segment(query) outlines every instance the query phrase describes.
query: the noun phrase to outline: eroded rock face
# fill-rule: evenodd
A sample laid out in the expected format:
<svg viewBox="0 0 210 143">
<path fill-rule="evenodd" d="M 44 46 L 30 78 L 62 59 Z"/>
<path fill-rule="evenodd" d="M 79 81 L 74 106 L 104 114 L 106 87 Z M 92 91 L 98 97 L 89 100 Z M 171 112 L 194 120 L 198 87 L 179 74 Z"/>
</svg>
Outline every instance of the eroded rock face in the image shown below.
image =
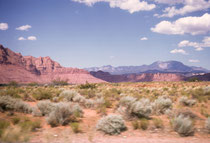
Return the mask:
<svg viewBox="0 0 210 143">
<path fill-rule="evenodd" d="M 149 73 L 135 74 L 119 75 L 112 75 L 107 72 L 99 71 L 97 72 L 90 72 L 94 77 L 99 78 L 108 82 L 134 82 L 157 81 L 180 81 L 184 80 L 184 76 L 180 75 L 181 74 L 164 73 Z"/>
<path fill-rule="evenodd" d="M 81 69 L 73 68 L 67 68 L 63 67 L 58 63 L 54 61 L 49 57 L 42 57 L 36 58 L 32 56 L 23 56 L 19 53 L 16 53 L 7 48 L 4 48 L 1 44 L 0 46 L 0 83 L 7 83 L 11 81 L 16 81 L 20 83 L 28 83 L 32 82 L 45 83 L 49 83 L 53 80 L 57 80 L 58 79 L 68 81 L 68 83 L 77 84 L 84 83 L 87 81 L 90 83 L 95 83 L 104 82 L 103 80 L 95 78 L 86 71 Z"/>
</svg>

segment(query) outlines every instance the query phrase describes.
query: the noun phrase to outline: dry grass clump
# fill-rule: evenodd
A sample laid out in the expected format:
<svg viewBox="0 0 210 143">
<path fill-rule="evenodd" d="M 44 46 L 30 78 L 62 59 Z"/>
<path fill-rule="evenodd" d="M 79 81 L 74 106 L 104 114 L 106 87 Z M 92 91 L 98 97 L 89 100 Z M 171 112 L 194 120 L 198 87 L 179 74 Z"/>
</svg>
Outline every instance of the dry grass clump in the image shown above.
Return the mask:
<svg viewBox="0 0 210 143">
<path fill-rule="evenodd" d="M 185 106 L 192 106 L 196 104 L 196 100 L 192 99 L 188 99 L 186 96 L 182 96 L 179 100 L 180 103 Z"/>
<path fill-rule="evenodd" d="M 155 100 L 152 105 L 153 107 L 153 111 L 157 114 L 164 114 L 166 110 L 173 108 L 172 107 L 172 103 L 171 99 L 168 98 L 164 96 L 159 96 L 161 97 L 157 97 L 159 98 Z"/>
<path fill-rule="evenodd" d="M 81 131 L 81 130 L 78 122 L 72 122 L 74 123 L 70 123 L 70 127 L 71 127 L 73 132 L 76 133 L 82 132 Z"/>
<path fill-rule="evenodd" d="M 208 117 L 205 124 L 205 128 L 207 129 L 208 133 L 210 133 L 210 117 Z"/>
<path fill-rule="evenodd" d="M 109 115 L 107 116 L 106 116 L 99 120 L 96 126 L 97 130 L 103 131 L 104 133 L 112 135 L 117 134 L 119 134 L 126 129 L 126 126 L 125 126 L 123 118 L 119 115 Z"/>
<path fill-rule="evenodd" d="M 145 130 L 147 130 L 149 126 L 149 121 L 148 120 L 143 118 L 143 119 L 140 120 L 140 126 L 139 124 L 140 129 Z"/>
<path fill-rule="evenodd" d="M 172 122 L 174 131 L 178 132 L 181 136 L 189 136 L 194 134 L 194 127 L 193 123 L 190 119 L 189 117 L 184 117 L 183 115 L 179 115 L 177 118 L 176 116 Z"/>
<path fill-rule="evenodd" d="M 153 119 L 153 123 L 155 127 L 156 128 L 164 128 L 163 120 L 162 120 L 159 118 L 155 118 Z"/>
<path fill-rule="evenodd" d="M 33 94 L 32 96 L 37 100 L 51 99 L 53 94 L 51 90 L 50 89 L 46 89 L 38 88 Z"/>
<path fill-rule="evenodd" d="M 20 99 L 13 98 L 9 96 L 0 96 L 0 111 L 13 111 L 25 113 L 30 113 L 32 112 L 32 108 L 27 104 L 25 103 Z"/>
</svg>

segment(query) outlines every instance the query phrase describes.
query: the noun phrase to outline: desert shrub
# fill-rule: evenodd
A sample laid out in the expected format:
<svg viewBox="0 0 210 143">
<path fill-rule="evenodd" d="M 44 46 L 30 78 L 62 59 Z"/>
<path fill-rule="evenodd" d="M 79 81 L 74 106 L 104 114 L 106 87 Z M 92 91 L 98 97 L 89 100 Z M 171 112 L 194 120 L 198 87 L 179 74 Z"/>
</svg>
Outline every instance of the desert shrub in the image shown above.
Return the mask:
<svg viewBox="0 0 210 143">
<path fill-rule="evenodd" d="M 122 117 L 118 115 L 109 115 L 107 116 L 106 116 L 99 120 L 96 126 L 97 130 L 103 131 L 104 133 L 112 135 L 115 134 L 120 134 L 124 129 L 125 131 L 126 127 L 124 123 L 124 121 Z"/>
<path fill-rule="evenodd" d="M 96 84 L 91 84 L 87 82 L 84 84 L 82 84 L 78 87 L 81 89 L 92 89 L 96 88 Z"/>
<path fill-rule="evenodd" d="M 181 136 L 188 136 L 193 135 L 194 131 L 193 123 L 190 119 L 189 117 L 185 117 L 182 115 L 177 116 L 179 117 L 175 117 L 175 118 L 172 122 L 174 131 L 178 132 Z"/>
<path fill-rule="evenodd" d="M 14 125 L 18 124 L 19 123 L 21 119 L 18 117 L 13 117 L 15 118 L 11 118 L 13 119 L 11 120 Z"/>
<path fill-rule="evenodd" d="M 21 122 L 20 121 L 19 125 L 21 128 L 21 129 L 23 132 L 28 131 L 36 131 L 36 129 L 41 128 L 41 121 L 39 120 L 33 120 L 33 121 L 27 118 L 26 118 Z"/>
<path fill-rule="evenodd" d="M 8 86 L 18 87 L 16 86 L 18 86 L 18 82 L 14 81 L 10 81 L 8 84 Z"/>
<path fill-rule="evenodd" d="M 105 104 L 105 101 L 103 97 L 99 98 L 98 98 L 95 100 L 95 104 L 97 107 Z"/>
<path fill-rule="evenodd" d="M 0 139 L 3 134 L 6 128 L 7 128 L 11 125 L 10 124 L 8 121 L 0 119 Z"/>
<path fill-rule="evenodd" d="M 186 106 L 191 106 L 195 105 L 196 101 L 197 100 L 192 99 L 188 99 L 186 96 L 182 96 L 179 100 L 179 104 L 180 103 Z"/>
<path fill-rule="evenodd" d="M 1 138 L 0 141 L 4 143 L 19 143 L 28 142 L 29 140 L 29 136 L 27 132 L 22 133 L 24 132 L 22 132 L 20 127 L 8 127 L 4 132 L 4 133 Z"/>
<path fill-rule="evenodd" d="M 65 103 L 61 102 L 62 103 L 57 103 L 55 106 L 54 110 L 50 113 L 48 118 L 47 119 L 48 124 L 49 124 L 53 127 L 60 125 L 65 125 L 69 123 L 70 122 L 75 120 L 75 117 L 79 117 L 82 116 L 82 112 L 83 113 L 79 105 L 78 104 L 74 105 L 69 103 Z"/>
<path fill-rule="evenodd" d="M 154 126 L 157 128 L 163 128 L 164 127 L 163 122 L 160 118 L 154 118 L 153 121 Z"/>
<path fill-rule="evenodd" d="M 148 118 L 150 115 L 152 111 L 152 105 L 151 107 L 149 99 L 146 99 L 144 98 L 139 101 L 137 101 L 132 104 L 128 107 L 128 114 L 132 116 L 135 116 L 141 118 Z"/>
<path fill-rule="evenodd" d="M 80 95 L 81 94 L 76 94 L 78 95 L 74 96 L 72 100 L 74 101 L 72 102 L 76 102 L 83 103 L 85 102 L 85 97 Z"/>
<path fill-rule="evenodd" d="M 194 119 L 199 118 L 196 114 L 189 109 L 183 109 L 176 111 L 177 113 L 176 114 L 177 116 L 182 115 L 184 117 L 189 117 L 190 119 Z"/>
<path fill-rule="evenodd" d="M 9 96 L 0 96 L 0 110 L 5 111 L 14 111 L 26 113 L 30 113 L 32 112 L 32 108 L 27 104 L 25 103 L 20 99 L 16 99 Z"/>
<path fill-rule="evenodd" d="M 27 85 L 29 86 L 38 86 L 39 84 L 35 82 L 32 82 Z"/>
<path fill-rule="evenodd" d="M 72 101 L 74 97 L 79 96 L 81 95 L 75 91 L 71 90 L 65 90 L 61 92 L 59 96 L 59 98 L 64 99 L 66 101 Z"/>
<path fill-rule="evenodd" d="M 55 108 L 55 103 L 50 102 L 49 100 L 44 100 L 46 101 L 39 101 L 37 104 L 37 106 L 40 111 L 41 112 L 42 116 L 49 115 Z"/>
<path fill-rule="evenodd" d="M 68 80 L 65 80 L 57 79 L 52 81 L 52 85 L 60 85 L 61 86 L 68 85 Z"/>
<path fill-rule="evenodd" d="M 165 97 L 163 96 L 159 96 L 161 97 L 157 97 L 159 98 L 155 100 L 152 105 L 153 107 L 153 111 L 157 114 L 164 114 L 167 109 L 171 109 L 172 107 L 172 103 L 171 99 Z"/>
<path fill-rule="evenodd" d="M 139 123 L 136 119 L 135 121 L 132 121 L 132 126 L 134 130 L 139 129 Z"/>
<path fill-rule="evenodd" d="M 52 92 L 51 91 L 47 89 L 43 89 L 39 88 L 40 89 L 37 89 L 35 93 L 34 92 L 32 96 L 37 100 L 49 99 L 52 98 Z"/>
<path fill-rule="evenodd" d="M 95 102 L 91 99 L 86 99 L 84 105 L 86 108 L 93 108 L 95 104 Z"/>
<path fill-rule="evenodd" d="M 126 97 L 122 97 L 119 102 L 120 107 L 121 106 L 125 106 L 127 107 L 132 106 L 130 105 L 137 101 L 137 99 L 133 97 L 129 96 L 124 96 Z"/>
<path fill-rule="evenodd" d="M 205 128 L 207 129 L 208 133 L 210 133 L 210 117 L 208 117 L 205 124 Z"/>
<path fill-rule="evenodd" d="M 77 122 L 72 122 L 74 123 L 70 123 L 70 127 L 71 127 L 73 132 L 76 133 L 82 132 L 81 131 L 79 125 L 79 123 Z"/>
<path fill-rule="evenodd" d="M 149 121 L 146 119 L 142 119 L 141 118 L 139 127 L 143 130 L 147 130 L 149 126 Z"/>
</svg>

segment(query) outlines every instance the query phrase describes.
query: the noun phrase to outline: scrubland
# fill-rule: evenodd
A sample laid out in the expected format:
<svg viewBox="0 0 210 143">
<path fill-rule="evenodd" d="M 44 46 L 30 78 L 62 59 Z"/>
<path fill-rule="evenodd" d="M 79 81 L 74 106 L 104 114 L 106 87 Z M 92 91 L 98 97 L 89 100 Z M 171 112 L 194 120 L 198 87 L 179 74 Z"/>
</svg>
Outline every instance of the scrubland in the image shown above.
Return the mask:
<svg viewBox="0 0 210 143">
<path fill-rule="evenodd" d="M 129 142 L 133 143 L 138 142 L 204 142 L 209 142 L 210 138 L 210 82 L 146 82 L 142 83 L 109 83 L 73 85 L 61 85 L 57 84 L 43 85 L 34 84 L 24 85 L 19 85 L 14 83 L 0 87 L 0 142 L 29 142 L 33 143 L 62 142 L 60 143 L 69 142 Z"/>
</svg>

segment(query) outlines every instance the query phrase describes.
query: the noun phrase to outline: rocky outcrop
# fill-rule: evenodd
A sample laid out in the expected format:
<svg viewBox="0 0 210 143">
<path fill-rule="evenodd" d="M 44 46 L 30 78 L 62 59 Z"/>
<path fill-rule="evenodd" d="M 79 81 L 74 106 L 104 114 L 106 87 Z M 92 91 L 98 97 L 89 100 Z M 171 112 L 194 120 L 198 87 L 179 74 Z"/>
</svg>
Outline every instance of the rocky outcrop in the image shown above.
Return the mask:
<svg viewBox="0 0 210 143">
<path fill-rule="evenodd" d="M 101 71 L 97 71 L 99 72 L 90 72 L 94 77 L 99 78 L 108 82 L 134 82 L 157 81 L 180 81 L 184 80 L 184 76 L 180 75 L 181 74 L 167 73 L 146 73 L 138 74 L 116 75 L 111 75 L 110 73 Z"/>
<path fill-rule="evenodd" d="M 63 67 L 58 63 L 54 61 L 49 57 L 42 57 L 36 58 L 32 56 L 23 56 L 19 53 L 16 53 L 7 48 L 4 48 L 1 44 L 0 47 L 0 83 L 7 83 L 11 81 L 16 81 L 20 83 L 28 83 L 32 82 L 45 83 L 49 83 L 53 80 L 58 80 L 56 79 L 68 81 L 68 83 L 75 84 L 85 83 L 86 81 L 90 83 L 97 83 L 104 82 L 103 80 L 93 77 L 89 72 L 82 69 L 73 68 L 69 68 Z"/>
</svg>

